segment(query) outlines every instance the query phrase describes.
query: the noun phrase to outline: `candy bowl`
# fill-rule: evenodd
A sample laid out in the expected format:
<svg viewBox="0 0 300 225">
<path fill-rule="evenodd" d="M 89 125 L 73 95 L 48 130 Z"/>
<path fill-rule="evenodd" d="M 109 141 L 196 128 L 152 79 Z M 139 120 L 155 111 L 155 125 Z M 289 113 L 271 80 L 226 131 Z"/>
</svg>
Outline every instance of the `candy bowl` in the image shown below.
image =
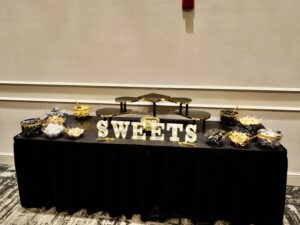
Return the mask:
<svg viewBox="0 0 300 225">
<path fill-rule="evenodd" d="M 228 134 L 228 137 L 233 145 L 236 147 L 240 148 L 245 147 L 249 144 L 252 139 L 253 138 L 249 136 L 249 134 L 241 132 L 235 131 L 233 131 Z"/>
<path fill-rule="evenodd" d="M 75 139 L 80 137 L 84 133 L 84 129 L 77 127 L 73 127 L 75 128 L 65 128 L 64 130 L 65 134 L 68 138 Z"/>
<path fill-rule="evenodd" d="M 80 105 L 76 104 L 76 106 L 74 106 L 73 110 L 73 114 L 76 120 L 77 119 L 84 119 L 88 117 L 90 112 L 90 106 L 86 105 Z"/>
<path fill-rule="evenodd" d="M 227 125 L 232 126 L 236 125 L 236 124 L 238 120 L 239 113 L 235 110 L 234 110 L 225 109 L 220 111 L 220 117 L 221 123 Z"/>
<path fill-rule="evenodd" d="M 261 123 L 262 122 L 261 119 L 255 118 L 257 117 L 249 116 L 245 116 L 239 119 L 238 131 L 249 134 L 250 136 L 254 136 L 257 135 L 258 130 L 262 128 L 263 127 Z"/>
<path fill-rule="evenodd" d="M 62 133 L 64 129 L 64 126 L 63 125 L 50 123 L 50 124 L 47 125 L 43 130 L 43 132 L 48 138 L 53 139 L 59 137 Z"/>
<path fill-rule="evenodd" d="M 28 119 L 21 121 L 21 124 L 22 134 L 27 137 L 32 137 L 37 136 L 41 134 L 42 122 L 40 118 L 30 118 L 32 119 Z"/>
<path fill-rule="evenodd" d="M 205 137 L 206 143 L 210 144 L 211 145 L 218 146 L 222 145 L 224 140 L 223 138 L 226 132 L 224 130 L 218 129 L 212 129 L 210 130 L 205 133 Z"/>
<path fill-rule="evenodd" d="M 269 129 L 261 129 L 258 131 L 257 138 L 257 142 L 262 146 L 270 148 L 277 148 L 279 145 L 280 147 L 280 141 L 283 135 L 281 131 L 277 131 Z"/>
</svg>

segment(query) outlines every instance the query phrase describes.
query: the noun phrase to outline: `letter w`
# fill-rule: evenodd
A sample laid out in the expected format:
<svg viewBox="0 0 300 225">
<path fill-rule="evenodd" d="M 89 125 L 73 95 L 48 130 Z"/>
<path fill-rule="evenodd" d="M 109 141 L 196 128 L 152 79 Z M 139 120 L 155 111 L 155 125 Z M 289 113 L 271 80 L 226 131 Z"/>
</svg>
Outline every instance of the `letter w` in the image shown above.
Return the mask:
<svg viewBox="0 0 300 225">
<path fill-rule="evenodd" d="M 127 134 L 128 128 L 130 124 L 130 122 L 128 121 L 111 121 L 111 125 L 112 124 L 116 139 L 117 138 L 119 138 L 121 133 L 122 138 L 125 139 Z"/>
</svg>

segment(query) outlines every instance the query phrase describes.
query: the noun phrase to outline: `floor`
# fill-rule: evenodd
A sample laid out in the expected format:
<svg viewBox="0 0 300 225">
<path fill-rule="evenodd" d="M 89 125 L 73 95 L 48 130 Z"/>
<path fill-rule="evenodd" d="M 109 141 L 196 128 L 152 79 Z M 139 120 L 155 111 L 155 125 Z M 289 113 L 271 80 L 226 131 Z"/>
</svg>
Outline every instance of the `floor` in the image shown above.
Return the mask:
<svg viewBox="0 0 300 225">
<path fill-rule="evenodd" d="M 23 224 L 30 225 L 142 225 L 146 224 L 140 221 L 139 215 L 134 215 L 131 219 L 121 218 L 110 218 L 108 214 L 104 212 L 99 212 L 91 215 L 87 215 L 86 211 L 82 210 L 72 215 L 68 215 L 67 213 L 57 213 L 54 207 L 48 210 L 40 209 L 23 209 L 19 203 L 18 191 L 14 167 L 8 165 L 0 164 L 0 225 L 19 225 Z M 285 214 L 283 225 L 300 225 L 300 187 L 287 186 Z M 149 221 L 145 223 L 149 225 L 191 225 L 191 221 L 187 219 L 170 219 L 162 223 Z M 231 223 L 224 221 L 216 221 L 213 225 L 227 225 Z M 208 223 L 203 223 L 203 225 L 212 225 Z"/>
</svg>

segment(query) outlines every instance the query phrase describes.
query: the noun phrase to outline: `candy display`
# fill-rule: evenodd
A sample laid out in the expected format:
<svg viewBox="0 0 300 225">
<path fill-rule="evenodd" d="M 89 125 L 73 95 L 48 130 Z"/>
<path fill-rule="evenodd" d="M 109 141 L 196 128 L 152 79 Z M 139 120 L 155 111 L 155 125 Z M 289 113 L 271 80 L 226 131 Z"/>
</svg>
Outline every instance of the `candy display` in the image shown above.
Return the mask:
<svg viewBox="0 0 300 225">
<path fill-rule="evenodd" d="M 43 120 L 36 118 L 25 120 L 21 122 L 22 134 L 29 137 L 36 136 L 43 132 L 48 138 L 57 138 L 64 131 L 66 137 L 73 138 L 79 138 L 83 134 L 85 129 L 89 131 L 96 131 L 94 127 L 83 127 L 84 123 L 90 124 L 90 120 L 92 121 L 97 120 L 98 137 L 97 141 L 112 141 L 115 139 L 108 137 L 114 134 L 116 139 L 125 139 L 140 140 L 163 141 L 169 141 L 178 142 L 179 145 L 183 145 L 192 146 L 188 143 L 194 143 L 204 139 L 207 144 L 214 146 L 226 146 L 225 138 L 228 137 L 233 145 L 240 148 L 244 147 L 252 141 L 263 147 L 275 148 L 279 146 L 282 135 L 281 131 L 276 131 L 269 129 L 263 129 L 262 120 L 252 116 L 244 116 L 240 118 L 237 110 L 237 106 L 233 109 L 224 109 L 220 111 L 220 123 L 213 122 L 208 125 L 210 129 L 203 135 L 199 131 L 205 132 L 205 122 L 212 116 L 209 112 L 202 111 L 198 109 L 189 109 L 192 99 L 184 97 L 173 97 L 155 93 L 151 93 L 135 97 L 125 96 L 116 98 L 115 101 L 120 104 L 120 109 L 116 108 L 103 108 L 96 110 L 96 115 L 99 119 L 90 116 L 90 106 L 86 105 L 81 105 L 77 103 L 73 108 L 73 118 L 70 116 L 67 117 L 66 110 L 59 107 L 54 107 L 47 111 L 47 117 Z M 127 116 L 124 114 L 130 114 L 134 111 L 127 108 L 127 103 L 133 104 L 142 101 L 153 103 L 153 116 L 145 116 L 137 117 Z M 178 109 L 174 112 L 177 114 L 174 118 L 169 117 L 162 123 L 160 118 L 156 116 L 156 102 L 167 102 L 180 105 Z M 72 128 L 64 128 L 64 125 L 74 127 Z M 202 124 L 202 130 L 198 129 Z"/>
<path fill-rule="evenodd" d="M 226 132 L 224 130 L 218 129 L 212 129 L 207 132 L 206 131 L 205 138 L 205 139 L 207 143 L 212 145 L 219 146 L 223 144 L 223 136 L 224 136 Z"/>
<path fill-rule="evenodd" d="M 72 138 L 78 138 L 84 133 L 84 129 L 77 127 L 73 128 L 65 128 L 64 130 L 67 137 Z"/>
<path fill-rule="evenodd" d="M 21 121 L 21 127 L 23 135 L 27 136 L 28 137 L 32 137 L 37 136 L 41 134 L 42 123 L 40 119 L 38 118 L 30 118 L 32 119 L 28 119 Z"/>
<path fill-rule="evenodd" d="M 64 128 L 65 127 L 59 124 L 55 124 L 51 123 L 49 124 L 43 129 L 43 133 L 49 138 L 55 138 L 59 137 L 62 132 L 63 132 Z"/>
<path fill-rule="evenodd" d="M 67 115 L 66 110 L 60 107 L 56 107 L 58 106 L 54 107 L 47 111 L 46 113 L 48 117 L 56 116 L 61 117 L 65 117 Z"/>
<path fill-rule="evenodd" d="M 269 129 L 260 129 L 258 132 L 257 136 L 257 140 L 260 145 L 263 146 L 271 148 L 275 148 L 279 146 L 280 145 L 280 141 L 282 137 L 282 132 L 280 131 L 276 131 Z"/>
<path fill-rule="evenodd" d="M 225 109 L 220 111 L 220 117 L 221 123 L 227 125 L 232 126 L 236 125 L 239 114 L 236 110 L 233 110 Z"/>
<path fill-rule="evenodd" d="M 76 105 L 73 109 L 73 114 L 76 119 L 84 119 L 88 117 L 90 112 L 90 107 L 87 105 L 80 105 L 76 104 Z"/>
</svg>

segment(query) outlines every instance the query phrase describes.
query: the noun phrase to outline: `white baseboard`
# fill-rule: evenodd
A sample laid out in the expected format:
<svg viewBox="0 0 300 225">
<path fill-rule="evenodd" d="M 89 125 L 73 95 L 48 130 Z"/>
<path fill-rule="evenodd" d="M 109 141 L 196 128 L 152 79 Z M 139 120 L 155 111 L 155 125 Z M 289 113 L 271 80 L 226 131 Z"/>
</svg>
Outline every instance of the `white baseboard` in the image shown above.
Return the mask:
<svg viewBox="0 0 300 225">
<path fill-rule="evenodd" d="M 14 157 L 13 153 L 10 153 L 0 152 L 0 163 L 3 164 L 14 164 Z"/>
<path fill-rule="evenodd" d="M 300 172 L 294 172 L 290 171 L 288 172 L 287 183 L 289 185 L 296 186 L 300 186 Z M 13 153 L 10 153 L 0 152 L 0 164 L 9 164 L 13 165 L 14 163 L 14 158 Z"/>
<path fill-rule="evenodd" d="M 300 186 L 300 173 L 298 172 L 288 172 L 287 183 L 289 185 L 296 186 Z"/>
</svg>

